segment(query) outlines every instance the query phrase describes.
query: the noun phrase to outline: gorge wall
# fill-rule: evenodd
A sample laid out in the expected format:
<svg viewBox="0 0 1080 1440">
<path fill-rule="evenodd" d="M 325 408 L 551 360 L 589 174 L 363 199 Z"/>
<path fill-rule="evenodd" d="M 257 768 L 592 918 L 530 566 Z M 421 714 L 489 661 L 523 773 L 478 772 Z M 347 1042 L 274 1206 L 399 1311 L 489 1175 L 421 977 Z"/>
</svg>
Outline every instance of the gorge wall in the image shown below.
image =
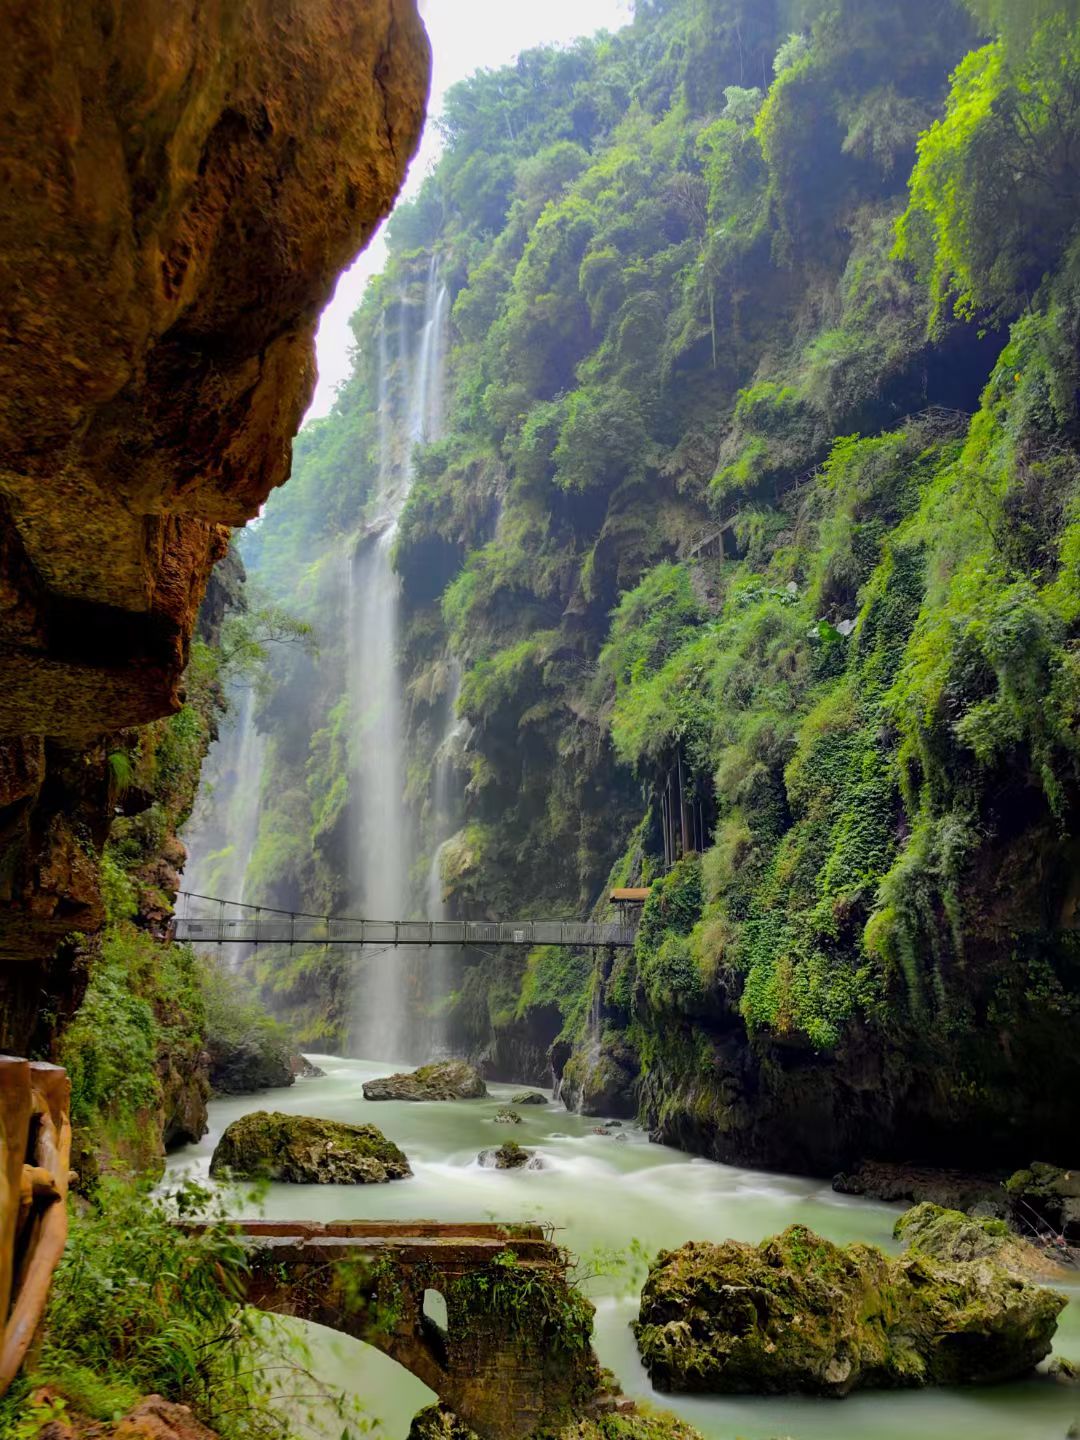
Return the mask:
<svg viewBox="0 0 1080 1440">
<path fill-rule="evenodd" d="M 90 962 L 81 938 L 98 932 L 106 916 L 98 861 L 141 742 L 135 728 L 173 715 L 176 725 L 158 734 L 188 746 L 190 790 L 213 725 L 212 706 L 186 707 L 185 674 L 195 622 L 212 567 L 225 554 L 229 527 L 246 523 L 290 472 L 290 444 L 311 395 L 314 325 L 337 277 L 391 207 L 418 141 L 427 90 L 429 49 L 412 0 L 249 0 L 233 5 L 16 0 L 0 18 L 5 64 L 0 86 L 0 145 L 6 201 L 0 225 L 0 1048 L 43 1048 L 80 994 Z M 172 796 L 174 825 L 186 811 L 174 775 L 152 775 L 157 740 L 148 741 L 137 788 L 153 801 L 156 779 Z"/>
<path fill-rule="evenodd" d="M 415 201 L 392 217 L 389 265 L 355 315 L 356 367 L 333 412 L 300 437 L 295 476 L 242 546 L 257 581 L 315 625 L 321 653 L 286 656 L 253 720 L 266 739 L 258 831 L 244 885 L 254 903 L 332 913 L 347 901 L 350 846 L 362 822 L 349 755 L 360 723 L 345 685 L 343 566 L 376 520 L 384 426 L 400 412 L 400 360 L 419 333 L 433 263 L 450 291 L 450 347 L 443 438 L 418 448 L 395 542 L 409 756 L 402 811 L 417 840 L 411 904 L 421 914 L 435 851 L 442 898 L 460 916 L 600 914 L 609 883 L 654 883 L 635 952 L 613 962 L 553 949 L 460 962 L 434 1001 L 455 1047 L 522 1081 L 555 1071 L 571 1104 L 641 1116 L 660 1137 L 723 1159 L 825 1171 L 863 1154 L 1005 1166 L 1056 1153 L 1075 1124 L 1080 1065 L 1076 904 L 1080 607 L 1077 371 L 1080 30 L 1067 3 L 850 0 L 673 0 L 637 6 L 632 26 L 471 79 L 447 98 L 445 155 Z M 350 1044 L 350 957 L 318 946 L 302 953 L 260 952 L 251 968 L 269 1002 L 327 1047 Z M 461 717 L 453 764 L 460 828 L 439 844 L 447 715 Z"/>
</svg>

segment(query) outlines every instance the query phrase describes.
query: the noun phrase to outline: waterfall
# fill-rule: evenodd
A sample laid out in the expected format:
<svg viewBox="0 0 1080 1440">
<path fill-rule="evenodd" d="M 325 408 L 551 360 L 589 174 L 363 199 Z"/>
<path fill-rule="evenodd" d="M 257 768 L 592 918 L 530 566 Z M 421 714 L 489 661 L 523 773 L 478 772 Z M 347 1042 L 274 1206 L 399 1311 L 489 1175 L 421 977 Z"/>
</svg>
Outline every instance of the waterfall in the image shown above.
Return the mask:
<svg viewBox="0 0 1080 1440">
<path fill-rule="evenodd" d="M 374 507 L 376 517 L 348 563 L 346 648 L 352 743 L 350 759 L 355 797 L 355 817 L 349 861 L 353 913 L 372 919 L 406 919 L 413 911 L 410 877 L 420 851 L 406 806 L 405 706 L 398 657 L 400 638 L 400 590 L 391 562 L 398 522 L 413 480 L 412 457 L 414 445 L 441 437 L 448 298 L 433 256 L 427 278 L 422 326 L 413 346 L 402 335 L 397 378 L 406 400 L 395 415 L 385 321 L 379 339 L 379 488 Z M 409 1059 L 417 1038 L 411 1034 L 409 1002 L 412 974 L 405 952 L 390 950 L 381 955 L 357 956 L 352 994 L 351 1036 L 353 1045 L 365 1058 Z M 404 438 L 404 459 L 396 459 L 393 441 L 395 418 Z"/>
<path fill-rule="evenodd" d="M 253 687 L 231 693 L 229 720 L 208 753 L 204 773 L 209 779 L 201 788 L 193 814 L 182 836 L 189 854 L 185 870 L 185 889 L 234 901 L 244 901 L 249 865 L 258 834 L 261 778 L 266 741 L 255 725 L 256 695 Z"/>
</svg>

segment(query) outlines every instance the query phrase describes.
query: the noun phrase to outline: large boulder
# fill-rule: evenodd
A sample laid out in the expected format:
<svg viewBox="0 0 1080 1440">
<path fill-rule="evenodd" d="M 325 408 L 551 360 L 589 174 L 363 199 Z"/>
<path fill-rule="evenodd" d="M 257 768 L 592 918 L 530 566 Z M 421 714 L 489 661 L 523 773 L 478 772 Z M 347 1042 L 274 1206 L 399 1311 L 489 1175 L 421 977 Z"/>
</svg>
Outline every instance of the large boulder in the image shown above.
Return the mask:
<svg viewBox="0 0 1080 1440">
<path fill-rule="evenodd" d="M 362 1088 L 366 1100 L 436 1101 L 463 1100 L 484 1098 L 489 1094 L 483 1079 L 475 1067 L 465 1061 L 453 1060 L 432 1063 L 421 1067 L 411 1073 L 403 1072 L 365 1082 Z"/>
<path fill-rule="evenodd" d="M 950 1264 L 916 1252 L 894 1260 L 867 1244 L 840 1248 L 800 1225 L 756 1246 L 730 1240 L 720 1245 L 696 1242 L 659 1255 L 649 1271 L 634 1329 L 645 1365 L 657 1389 L 710 1393 L 805 1393 L 840 1397 L 856 1389 L 997 1382 L 1021 1376 L 1048 1354 L 1066 1297 L 1018 1279 L 987 1258 Z"/>
<path fill-rule="evenodd" d="M 229 1125 L 215 1149 L 210 1166 L 211 1176 L 263 1178 L 294 1183 L 321 1184 L 353 1184 L 380 1183 L 412 1175 L 406 1155 L 374 1126 L 351 1124 L 305 1116 L 259 1111 L 244 1116 Z"/>
</svg>

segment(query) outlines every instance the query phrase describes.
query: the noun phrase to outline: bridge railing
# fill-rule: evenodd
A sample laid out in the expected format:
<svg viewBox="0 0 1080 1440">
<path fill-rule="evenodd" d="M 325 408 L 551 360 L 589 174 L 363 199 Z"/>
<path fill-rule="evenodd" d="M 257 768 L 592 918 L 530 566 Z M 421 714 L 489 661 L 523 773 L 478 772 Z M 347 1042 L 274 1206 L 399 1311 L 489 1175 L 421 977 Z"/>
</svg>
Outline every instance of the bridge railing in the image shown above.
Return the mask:
<svg viewBox="0 0 1080 1440">
<path fill-rule="evenodd" d="M 633 945 L 637 927 L 626 921 L 594 922 L 530 920 L 500 922 L 412 920 L 384 921 L 345 917 L 324 917 L 266 909 L 181 893 L 181 910 L 172 924 L 173 938 L 195 944 L 306 945 L 335 945 L 348 947 L 443 946 L 473 947 L 550 945 L 589 948 L 606 947 L 625 948 Z M 242 910 L 240 916 L 227 914 L 227 910 Z"/>
</svg>

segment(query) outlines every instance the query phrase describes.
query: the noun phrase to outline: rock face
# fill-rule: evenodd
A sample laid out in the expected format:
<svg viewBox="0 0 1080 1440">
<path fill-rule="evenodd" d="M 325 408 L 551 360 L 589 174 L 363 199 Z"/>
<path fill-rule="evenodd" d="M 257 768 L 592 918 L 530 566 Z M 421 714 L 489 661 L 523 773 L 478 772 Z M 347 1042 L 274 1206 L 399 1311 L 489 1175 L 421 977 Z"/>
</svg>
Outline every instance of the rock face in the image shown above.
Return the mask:
<svg viewBox="0 0 1080 1440">
<path fill-rule="evenodd" d="M 440 1101 L 486 1098 L 488 1092 L 483 1079 L 475 1067 L 465 1061 L 446 1061 L 425 1065 L 410 1073 L 404 1072 L 364 1082 L 362 1087 L 365 1100 Z"/>
<path fill-rule="evenodd" d="M 5 201 L 0 222 L 0 918 L 0 960 L 44 962 L 68 931 L 93 932 L 103 921 L 95 861 L 110 818 L 103 734 L 177 711 L 191 632 L 211 567 L 224 554 L 229 526 L 244 524 L 289 473 L 290 444 L 312 391 L 314 326 L 336 278 L 391 207 L 420 135 L 430 56 L 413 0 L 240 0 L 224 7 L 174 0 L 94 6 L 75 0 L 13 0 L 0 15 L 0 133 Z M 63 990 L 34 966 L 25 985 L 2 993 L 9 1044 L 26 1043 L 29 1011 Z"/>
<path fill-rule="evenodd" d="M 1048 1354 L 1065 1297 L 1012 1276 L 988 1259 L 948 1264 L 916 1252 L 894 1261 L 869 1245 L 839 1248 L 799 1225 L 756 1247 L 731 1240 L 720 1246 L 693 1242 L 658 1256 L 647 1277 L 635 1332 L 645 1366 L 658 1389 L 714 1393 L 806 1393 L 841 1397 L 856 1389 L 996 1382 L 1020 1376 Z"/>
<path fill-rule="evenodd" d="M 587 1116 L 616 1116 L 626 1119 L 634 1118 L 638 1111 L 636 1091 L 639 1064 L 630 1047 L 617 1032 L 609 1030 L 604 1032 L 597 1052 L 576 1051 L 568 1059 L 561 1075 L 560 1094 L 567 1109 Z"/>
<path fill-rule="evenodd" d="M 377 1183 L 409 1177 L 412 1173 L 405 1154 L 375 1127 L 272 1112 L 255 1112 L 230 1123 L 215 1149 L 210 1166 L 210 1175 L 261 1178 L 303 1184 L 354 1184 Z"/>
</svg>

